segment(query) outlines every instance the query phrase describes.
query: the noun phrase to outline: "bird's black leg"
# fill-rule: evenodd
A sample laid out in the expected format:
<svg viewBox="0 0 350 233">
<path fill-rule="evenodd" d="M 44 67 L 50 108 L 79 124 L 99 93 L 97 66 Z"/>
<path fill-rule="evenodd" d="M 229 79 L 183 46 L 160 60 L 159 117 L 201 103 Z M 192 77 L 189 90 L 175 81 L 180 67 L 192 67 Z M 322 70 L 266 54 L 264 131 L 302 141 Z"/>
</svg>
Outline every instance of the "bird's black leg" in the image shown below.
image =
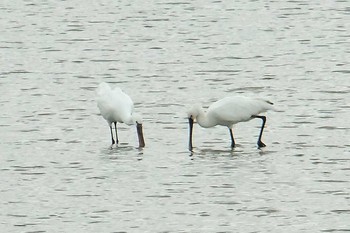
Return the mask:
<svg viewBox="0 0 350 233">
<path fill-rule="evenodd" d="M 251 117 L 258 118 L 262 119 L 263 122 L 261 128 L 259 136 L 258 141 L 257 143 L 259 148 L 261 147 L 265 147 L 266 145 L 261 141 L 263 130 L 266 122 L 266 118 L 265 116 L 261 116 L 255 115 L 257 116 L 253 116 Z"/>
<path fill-rule="evenodd" d="M 234 148 L 235 146 L 235 141 L 233 135 L 233 131 L 230 127 L 229 129 L 231 140 L 231 148 Z"/>
<path fill-rule="evenodd" d="M 114 122 L 115 127 L 116 139 L 116 143 L 119 144 L 119 141 L 117 131 L 117 122 Z"/>
<path fill-rule="evenodd" d="M 112 145 L 116 144 L 115 143 L 115 139 L 114 141 L 113 135 L 112 126 L 110 126 L 111 137 L 112 141 Z"/>
<path fill-rule="evenodd" d="M 192 137 L 193 131 L 193 124 L 194 122 L 192 118 L 190 116 L 189 121 L 189 149 L 192 153 L 193 151 Z"/>
</svg>

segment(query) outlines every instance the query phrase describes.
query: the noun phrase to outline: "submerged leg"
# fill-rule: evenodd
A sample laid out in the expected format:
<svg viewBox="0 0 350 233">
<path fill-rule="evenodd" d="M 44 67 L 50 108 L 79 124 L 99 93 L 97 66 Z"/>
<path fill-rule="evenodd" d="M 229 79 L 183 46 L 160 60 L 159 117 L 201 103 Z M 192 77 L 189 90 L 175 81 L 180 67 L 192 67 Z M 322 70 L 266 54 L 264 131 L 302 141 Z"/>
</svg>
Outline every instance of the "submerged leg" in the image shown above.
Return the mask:
<svg viewBox="0 0 350 233">
<path fill-rule="evenodd" d="M 230 127 L 229 129 L 231 140 L 231 148 L 234 148 L 235 146 L 235 141 L 233 135 L 233 131 Z"/>
<path fill-rule="evenodd" d="M 116 144 L 119 144 L 119 141 L 117 131 L 117 122 L 114 122 L 115 127 L 116 139 Z"/>
<path fill-rule="evenodd" d="M 259 148 L 261 147 L 265 147 L 266 146 L 261 140 L 263 131 L 266 121 L 266 117 L 264 116 L 253 116 L 254 118 L 258 118 L 262 119 L 263 122 L 261 128 L 259 136 L 258 141 L 257 143 Z"/>
</svg>

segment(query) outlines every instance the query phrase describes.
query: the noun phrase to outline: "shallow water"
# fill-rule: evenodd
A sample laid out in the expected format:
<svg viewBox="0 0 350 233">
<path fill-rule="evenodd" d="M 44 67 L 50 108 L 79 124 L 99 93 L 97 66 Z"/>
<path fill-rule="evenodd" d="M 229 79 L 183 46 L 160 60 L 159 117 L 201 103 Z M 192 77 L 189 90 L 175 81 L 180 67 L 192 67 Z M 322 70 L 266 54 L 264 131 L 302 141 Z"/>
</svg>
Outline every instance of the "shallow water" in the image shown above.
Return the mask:
<svg viewBox="0 0 350 233">
<path fill-rule="evenodd" d="M 341 232 L 350 231 L 349 106 L 350 41 L 349 26 L 349 7 L 346 1 L 289 1 L 285 2 L 253 1 L 208 1 L 174 2 L 162 0 L 136 4 L 122 1 L 67 1 L 53 2 L 8 1 L 0 4 L 0 52 L 0 105 L 2 112 L 0 116 L 0 201 L 0 225 L 3 232 Z M 268 147 L 259 150 L 255 147 L 261 121 L 257 120 L 239 124 L 235 128 L 237 147 L 231 151 L 228 130 L 223 127 L 204 129 L 194 125 L 194 153 L 187 151 L 188 133 L 186 111 L 192 104 L 201 103 L 205 106 L 225 96 L 234 94 L 265 97 L 274 102 L 278 111 L 267 113 L 267 124 L 263 138 Z M 110 149 L 109 129 L 96 108 L 95 89 L 101 81 L 122 87 L 134 100 L 136 110 L 143 116 L 146 147 L 142 150 L 137 149 L 136 129 L 120 125 L 120 146 Z"/>
</svg>

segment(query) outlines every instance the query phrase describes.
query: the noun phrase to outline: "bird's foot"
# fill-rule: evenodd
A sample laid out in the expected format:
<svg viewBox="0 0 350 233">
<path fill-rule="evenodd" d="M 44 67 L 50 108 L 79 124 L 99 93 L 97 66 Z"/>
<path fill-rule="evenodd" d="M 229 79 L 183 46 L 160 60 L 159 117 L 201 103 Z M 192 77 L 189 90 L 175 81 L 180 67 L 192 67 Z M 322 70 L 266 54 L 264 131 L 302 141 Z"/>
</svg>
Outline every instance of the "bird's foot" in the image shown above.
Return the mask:
<svg viewBox="0 0 350 233">
<path fill-rule="evenodd" d="M 112 144 L 110 145 L 110 149 L 113 149 L 113 146 L 116 145 L 117 145 L 114 139 L 112 139 Z"/>
<path fill-rule="evenodd" d="M 256 144 L 258 144 L 258 148 L 265 147 L 267 146 L 261 141 L 257 141 L 259 142 Z"/>
</svg>

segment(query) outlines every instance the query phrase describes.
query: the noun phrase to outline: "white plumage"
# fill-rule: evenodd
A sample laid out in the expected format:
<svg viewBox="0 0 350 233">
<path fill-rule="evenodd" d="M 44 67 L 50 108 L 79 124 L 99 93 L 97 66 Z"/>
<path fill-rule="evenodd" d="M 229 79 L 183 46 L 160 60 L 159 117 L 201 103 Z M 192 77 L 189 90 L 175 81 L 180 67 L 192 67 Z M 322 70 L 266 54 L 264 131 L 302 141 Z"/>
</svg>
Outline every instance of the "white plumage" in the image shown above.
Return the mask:
<svg viewBox="0 0 350 233">
<path fill-rule="evenodd" d="M 195 119 L 199 125 L 205 128 L 213 127 L 217 125 L 227 126 L 229 128 L 231 139 L 231 146 L 234 147 L 235 143 L 232 130 L 233 125 L 242 122 L 248 121 L 255 118 L 259 118 L 263 120 L 263 122 L 260 133 L 258 141 L 258 147 L 264 147 L 265 145 L 261 140 L 263 130 L 266 120 L 266 116 L 261 116 L 258 114 L 274 109 L 272 103 L 266 100 L 256 98 L 252 98 L 241 96 L 233 96 L 224 98 L 212 104 L 208 109 L 206 114 L 202 107 L 198 106 L 193 107 L 188 113 L 190 128 L 189 149 L 192 150 L 192 139 L 193 123 Z"/>
<path fill-rule="evenodd" d="M 114 122 L 116 134 L 116 142 L 118 145 L 117 123 L 124 123 L 128 125 L 136 125 L 139 139 L 139 146 L 143 148 L 145 144 L 144 142 L 142 128 L 142 121 L 140 116 L 134 113 L 134 106 L 133 102 L 130 97 L 126 94 L 118 87 L 111 89 L 109 85 L 103 82 L 99 86 L 97 90 L 97 105 L 103 118 L 107 121 L 111 131 L 112 145 L 116 143 L 113 137 L 112 126 Z"/>
</svg>

